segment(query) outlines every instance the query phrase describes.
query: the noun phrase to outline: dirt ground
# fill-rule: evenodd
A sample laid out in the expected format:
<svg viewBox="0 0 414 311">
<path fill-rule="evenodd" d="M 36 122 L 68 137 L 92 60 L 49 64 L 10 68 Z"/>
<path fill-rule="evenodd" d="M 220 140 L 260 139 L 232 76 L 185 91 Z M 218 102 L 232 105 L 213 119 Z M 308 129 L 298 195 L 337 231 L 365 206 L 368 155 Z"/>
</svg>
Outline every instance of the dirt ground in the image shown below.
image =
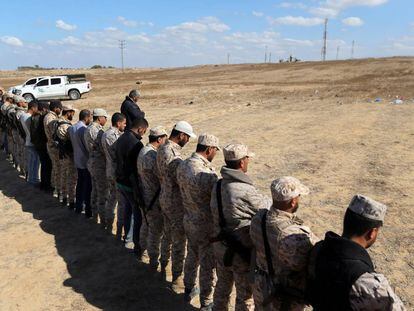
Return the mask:
<svg viewBox="0 0 414 311">
<path fill-rule="evenodd" d="M 123 99 L 130 89 L 139 87 L 143 95 L 139 105 L 146 113 L 151 126 L 160 125 L 170 128 L 179 120 L 190 121 L 197 133 L 207 132 L 217 135 L 223 144 L 233 141 L 246 143 L 256 155 L 249 169 L 249 173 L 261 191 L 270 195 L 269 186 L 274 178 L 289 174 L 300 179 L 311 188 L 312 193 L 303 199 L 299 214 L 321 238 L 327 230 L 341 231 L 343 213 L 355 193 L 365 194 L 387 204 L 389 208 L 378 242 L 369 250 L 379 272 L 384 273 L 409 310 L 414 308 L 414 242 L 414 174 L 412 170 L 414 166 L 414 58 L 390 58 L 316 63 L 224 65 L 171 69 L 127 69 L 124 74 L 119 70 L 66 70 L 53 73 L 85 72 L 94 89 L 73 105 L 78 108 L 102 107 L 112 113 L 118 110 Z M 0 208 L 2 216 L 0 220 L 0 310 L 181 310 L 192 306 L 184 306 L 182 296 L 170 291 L 167 284 L 150 275 L 146 265 L 138 262 L 111 237 L 107 236 L 95 226 L 59 207 L 56 200 L 30 188 L 2 157 L 0 164 Z M 31 76 L 42 75 L 37 72 L 4 72 L 0 73 L 0 86 L 7 87 L 21 83 Z M 183 151 L 187 156 L 195 149 L 195 142 L 191 142 Z M 224 161 L 220 154 L 213 162 L 218 171 Z M 389 103 L 397 96 L 403 97 L 404 104 L 396 105 Z"/>
</svg>

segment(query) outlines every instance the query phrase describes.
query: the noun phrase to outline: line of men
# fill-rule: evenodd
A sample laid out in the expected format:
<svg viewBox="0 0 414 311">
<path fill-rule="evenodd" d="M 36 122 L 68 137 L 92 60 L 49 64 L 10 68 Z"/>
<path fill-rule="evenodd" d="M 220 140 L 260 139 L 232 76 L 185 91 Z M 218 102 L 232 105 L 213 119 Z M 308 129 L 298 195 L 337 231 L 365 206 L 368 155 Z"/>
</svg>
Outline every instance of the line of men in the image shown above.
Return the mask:
<svg viewBox="0 0 414 311">
<path fill-rule="evenodd" d="M 309 189 L 297 179 L 289 176 L 279 178 L 270 183 L 271 197 L 260 193 L 247 173 L 250 161 L 255 157 L 244 144 L 230 143 L 221 149 L 218 138 L 211 134 L 199 134 L 196 149 L 188 159 L 182 157 L 182 147 L 197 136 L 187 121 L 178 121 L 169 134 L 161 125 L 149 129 L 149 142 L 144 146 L 141 140 L 150 126 L 138 106 L 139 92 L 133 89 L 122 104 L 121 112 L 112 115 L 110 129 L 103 131 L 109 116 L 104 109 L 81 110 L 77 124 L 72 123 L 76 110 L 71 106 L 53 100 L 48 108 L 36 102 L 29 103 L 28 112 L 34 120 L 41 114 L 46 138 L 46 148 L 52 163 L 51 184 L 63 204 L 79 213 L 84 210 L 86 217 L 100 223 L 108 232 L 112 232 L 115 208 L 117 212 L 116 236 L 127 242 L 132 239 L 138 260 L 147 251 L 151 269 L 166 278 L 166 267 L 171 259 L 172 289 L 177 290 L 184 284 L 184 299 L 189 302 L 198 295 L 202 310 L 228 310 L 233 285 L 236 289 L 236 310 L 304 310 L 308 304 L 316 310 L 405 310 L 404 306 L 383 275 L 377 273 L 366 249 L 374 244 L 384 222 L 386 206 L 366 196 L 355 195 L 345 213 L 342 236 L 329 231 L 321 241 L 296 214 L 301 196 L 309 195 Z M 212 165 L 215 155 L 222 150 L 225 162 L 220 171 L 221 179 Z M 1 107 L 2 113 L 4 105 L 13 105 L 7 96 Z M 17 98 L 15 110 L 26 105 Z M 17 150 L 13 156 L 21 164 Z M 5 141 L 9 141 L 15 137 L 5 135 Z M 29 129 L 29 134 L 38 135 Z"/>
</svg>

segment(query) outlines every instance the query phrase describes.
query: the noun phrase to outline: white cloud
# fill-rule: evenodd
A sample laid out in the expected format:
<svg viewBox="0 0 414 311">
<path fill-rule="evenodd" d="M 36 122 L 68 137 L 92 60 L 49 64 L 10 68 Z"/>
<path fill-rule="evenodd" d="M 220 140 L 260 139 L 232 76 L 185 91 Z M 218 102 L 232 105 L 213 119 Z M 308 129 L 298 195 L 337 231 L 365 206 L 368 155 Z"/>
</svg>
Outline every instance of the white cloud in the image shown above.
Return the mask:
<svg viewBox="0 0 414 311">
<path fill-rule="evenodd" d="M 281 8 L 298 9 L 306 9 L 307 7 L 306 5 L 300 2 L 283 2 L 277 6 Z"/>
<path fill-rule="evenodd" d="M 357 26 L 361 26 L 365 23 L 364 22 L 361 18 L 357 17 L 349 17 L 342 20 L 342 23 L 348 26 L 359 27 Z"/>
<path fill-rule="evenodd" d="M 252 15 L 256 17 L 263 17 L 264 15 L 264 13 L 263 12 L 253 11 L 252 10 Z"/>
<path fill-rule="evenodd" d="M 338 15 L 338 11 L 336 9 L 324 7 L 318 7 L 316 8 L 311 8 L 309 9 L 309 13 L 310 13 L 317 16 L 324 17 L 334 18 L 335 17 Z"/>
<path fill-rule="evenodd" d="M 270 23 L 276 25 L 276 24 L 285 25 L 306 26 L 313 26 L 320 25 L 324 23 L 324 19 L 316 17 L 306 18 L 308 17 L 298 16 L 283 16 L 285 17 L 271 18 L 270 16 L 269 21 Z"/>
<path fill-rule="evenodd" d="M 119 30 L 115 27 L 108 27 L 104 29 L 107 31 L 115 31 Z"/>
<path fill-rule="evenodd" d="M 75 25 L 73 25 L 66 23 L 62 20 L 57 20 L 56 23 L 56 27 L 63 30 L 70 31 L 74 30 L 78 27 Z"/>
<path fill-rule="evenodd" d="M 117 20 L 122 24 L 125 26 L 130 27 L 136 27 L 138 24 L 138 22 L 131 20 L 129 20 L 122 16 L 118 16 Z"/>
<path fill-rule="evenodd" d="M 311 14 L 327 17 L 335 17 L 342 11 L 348 8 L 360 6 L 364 6 L 373 7 L 378 6 L 384 4 L 388 2 L 388 0 L 326 0 L 321 2 L 319 7 L 312 8 L 309 10 Z"/>
<path fill-rule="evenodd" d="M 209 31 L 221 33 L 231 29 L 229 26 L 223 23 L 218 19 L 214 17 L 206 17 L 196 21 L 186 22 L 174 26 L 170 26 L 166 28 L 167 31 L 175 33 L 184 32 L 188 32 L 205 33 Z"/>
<path fill-rule="evenodd" d="M 23 42 L 18 38 L 13 36 L 3 36 L 1 37 L 0 38 L 0 42 L 4 43 L 4 44 L 12 46 L 19 47 L 23 46 Z"/>
</svg>

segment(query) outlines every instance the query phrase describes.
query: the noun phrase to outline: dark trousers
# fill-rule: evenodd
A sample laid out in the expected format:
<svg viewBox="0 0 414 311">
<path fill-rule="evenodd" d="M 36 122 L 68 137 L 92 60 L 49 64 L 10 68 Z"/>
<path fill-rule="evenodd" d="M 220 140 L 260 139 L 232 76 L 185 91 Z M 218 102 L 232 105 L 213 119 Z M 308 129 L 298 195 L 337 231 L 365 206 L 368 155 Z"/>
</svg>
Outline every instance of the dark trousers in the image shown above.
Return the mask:
<svg viewBox="0 0 414 311">
<path fill-rule="evenodd" d="M 123 189 L 119 189 L 120 197 L 119 204 L 121 204 L 124 212 L 124 225 L 125 239 L 128 234 L 131 226 L 131 218 L 133 217 L 134 221 L 133 226 L 133 235 L 134 249 L 138 251 L 140 248 L 139 244 L 140 238 L 140 232 L 142 221 L 142 217 L 141 212 L 139 208 L 134 199 L 133 192 L 130 192 Z"/>
<path fill-rule="evenodd" d="M 83 209 L 83 205 L 85 205 L 85 216 L 92 216 L 91 206 L 90 202 L 91 198 L 92 185 L 90 173 L 87 169 L 79 169 L 78 167 L 77 171 L 78 175 L 76 189 L 76 207 L 75 212 L 81 213 Z"/>
<path fill-rule="evenodd" d="M 47 151 L 46 146 L 45 147 L 45 148 L 40 149 L 36 149 L 37 153 L 38 153 L 41 166 L 40 171 L 40 177 L 41 181 L 40 186 L 41 189 L 47 190 L 51 188 L 51 179 L 52 167 L 52 163 Z"/>
</svg>

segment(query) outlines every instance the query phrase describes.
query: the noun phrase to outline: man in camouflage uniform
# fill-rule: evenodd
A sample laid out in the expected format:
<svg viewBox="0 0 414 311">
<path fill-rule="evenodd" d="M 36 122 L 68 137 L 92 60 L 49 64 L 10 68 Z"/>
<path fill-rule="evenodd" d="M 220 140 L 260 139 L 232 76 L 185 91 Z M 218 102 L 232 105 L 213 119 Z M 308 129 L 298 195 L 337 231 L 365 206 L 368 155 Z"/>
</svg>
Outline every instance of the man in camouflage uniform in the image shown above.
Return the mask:
<svg viewBox="0 0 414 311">
<path fill-rule="evenodd" d="M 181 150 L 188 142 L 190 137 L 195 138 L 196 136 L 193 132 L 192 126 L 188 123 L 184 121 L 179 121 L 174 127 L 168 141 L 159 148 L 157 156 L 157 167 L 159 172 L 161 188 L 160 197 L 160 204 L 164 219 L 164 226 L 166 234 L 171 236 L 172 250 L 172 277 L 173 281 L 172 286 L 175 291 L 182 284 L 183 261 L 184 262 L 186 239 L 183 224 L 183 218 L 184 210 L 179 188 L 177 182 L 176 175 L 177 167 L 183 160 L 181 154 Z"/>
<path fill-rule="evenodd" d="M 49 154 L 50 158 L 52 162 L 52 179 L 51 177 L 52 184 L 59 198 L 61 189 L 59 188 L 60 180 L 60 168 L 61 168 L 59 156 L 59 152 L 54 142 L 53 137 L 55 130 L 55 126 L 60 114 L 62 110 L 62 105 L 60 101 L 51 101 L 49 106 L 50 110 L 46 115 L 43 120 L 44 124 L 44 128 L 47 139 L 47 150 Z"/>
<path fill-rule="evenodd" d="M 146 217 L 147 225 L 145 221 L 141 225 L 140 244 L 142 249 L 147 249 L 148 255 L 150 259 L 150 266 L 153 271 L 157 271 L 159 263 L 160 251 L 160 243 L 161 245 L 161 270 L 165 269 L 169 259 L 169 240 L 163 232 L 163 217 L 160 208 L 159 200 L 160 186 L 159 175 L 156 163 L 157 155 L 157 149 L 166 142 L 168 136 L 166 131 L 163 127 L 160 126 L 150 129 L 149 138 L 149 143 L 141 149 L 137 161 L 137 168 L 141 187 L 143 202 L 142 210 Z"/>
<path fill-rule="evenodd" d="M 24 130 L 20 121 L 20 117 L 26 112 L 27 105 L 26 101 L 23 97 L 19 96 L 14 96 L 14 101 L 16 105 L 14 112 L 12 112 L 11 117 L 13 120 L 14 127 L 13 133 L 16 144 L 15 145 L 16 149 L 15 149 L 17 160 L 19 165 L 20 173 L 27 178 L 27 168 L 25 146 L 25 135 Z"/>
<path fill-rule="evenodd" d="M 195 286 L 199 265 L 200 271 L 199 283 L 200 289 L 200 302 L 202 310 L 210 310 L 212 306 L 212 297 L 215 279 L 215 265 L 213 248 L 210 241 L 213 236 L 212 228 L 210 204 L 212 188 L 219 178 L 211 164 L 218 150 L 220 150 L 218 137 L 208 134 L 203 134 L 199 136 L 196 151 L 177 168 L 177 179 L 180 189 L 184 207 L 184 227 L 187 238 L 187 255 L 184 270 L 185 298 L 189 302 L 198 292 Z"/>
<path fill-rule="evenodd" d="M 370 256 L 366 250 L 375 243 L 380 230 L 383 224 L 387 208 L 386 206 L 368 197 L 361 195 L 355 195 L 351 201 L 345 214 L 342 237 L 332 232 L 327 232 L 324 240 L 316 244 L 311 253 L 309 268 L 310 290 L 310 299 L 315 310 L 396 310 L 405 310 L 404 305 L 391 287 L 385 276 L 376 272 Z"/>
<path fill-rule="evenodd" d="M 103 134 L 101 143 L 103 152 L 104 152 L 106 163 L 106 174 L 107 186 L 105 212 L 104 211 L 106 228 L 109 233 L 112 233 L 112 229 L 115 215 L 114 212 L 118 201 L 117 197 L 116 180 L 115 176 L 116 166 L 115 150 L 113 149 L 113 145 L 124 132 L 126 125 L 126 119 L 124 115 L 120 113 L 116 113 L 112 115 L 111 122 L 112 126 Z M 122 234 L 122 226 L 117 225 L 117 236 L 120 238 Z M 119 220 L 120 215 L 116 216 Z"/>
<path fill-rule="evenodd" d="M 108 116 L 105 110 L 97 108 L 93 110 L 93 122 L 86 130 L 84 136 L 86 147 L 89 153 L 88 168 L 91 175 L 92 183 L 91 205 L 92 211 L 92 216 L 96 222 L 99 214 L 100 223 L 105 229 L 105 214 L 104 216 L 106 193 L 106 160 L 103 152 L 101 143 L 102 141 L 102 135 L 104 134 L 103 127 L 106 123 Z"/>
<path fill-rule="evenodd" d="M 295 215 L 299 207 L 299 197 L 309 193 L 309 189 L 292 176 L 279 178 L 272 182 L 271 189 L 273 204 L 269 211 L 261 210 L 253 217 L 250 230 L 250 235 L 255 248 L 256 262 L 255 282 L 253 288 L 253 292 L 256 310 L 305 310 L 305 295 L 307 268 L 310 251 L 319 239 L 315 236 L 307 226 L 303 225 L 303 221 Z M 277 285 L 291 295 L 284 295 L 276 292 L 270 295 L 268 289 L 272 289 Z M 265 253 L 268 246 L 269 253 Z M 263 225 L 266 231 L 262 232 Z M 266 233 L 266 240 L 263 238 Z"/>
<path fill-rule="evenodd" d="M 210 204 L 213 217 L 213 231 L 216 237 L 214 245 L 214 250 L 217 266 L 217 282 L 214 294 L 214 310 L 227 310 L 231 292 L 234 284 L 236 288 L 236 310 L 254 310 L 254 305 L 251 285 L 249 281 L 250 261 L 250 255 L 252 247 L 252 243 L 250 239 L 249 230 L 252 217 L 261 209 L 268 209 L 271 204 L 270 198 L 259 193 L 247 173 L 249 160 L 254 154 L 249 152 L 247 146 L 235 143 L 227 145 L 223 150 L 226 166 L 222 166 L 221 173 L 223 179 L 218 181 L 213 189 Z"/>
<path fill-rule="evenodd" d="M 74 163 L 73 154 L 73 149 L 70 138 L 68 130 L 71 125 L 72 127 L 72 122 L 75 111 L 72 105 L 68 104 L 63 107 L 62 115 L 57 122 L 56 135 L 59 140 L 60 146 L 61 169 L 60 182 L 62 193 L 63 200 L 62 202 L 65 207 L 69 201 L 69 209 L 75 210 L 76 185 L 77 179 L 77 171 Z"/>
</svg>

